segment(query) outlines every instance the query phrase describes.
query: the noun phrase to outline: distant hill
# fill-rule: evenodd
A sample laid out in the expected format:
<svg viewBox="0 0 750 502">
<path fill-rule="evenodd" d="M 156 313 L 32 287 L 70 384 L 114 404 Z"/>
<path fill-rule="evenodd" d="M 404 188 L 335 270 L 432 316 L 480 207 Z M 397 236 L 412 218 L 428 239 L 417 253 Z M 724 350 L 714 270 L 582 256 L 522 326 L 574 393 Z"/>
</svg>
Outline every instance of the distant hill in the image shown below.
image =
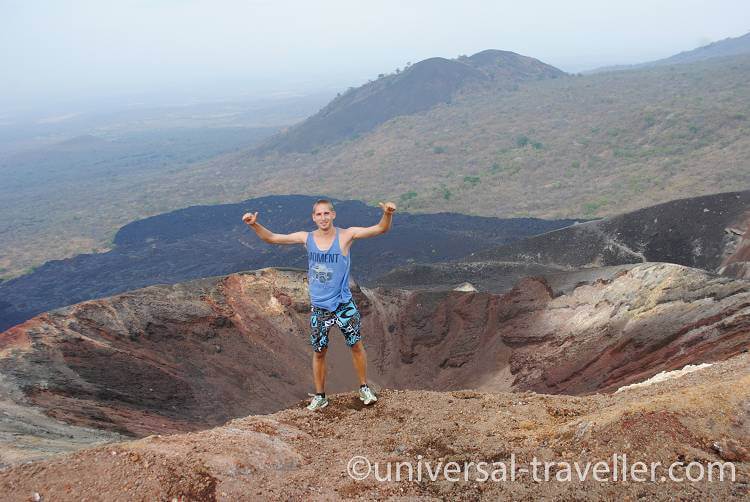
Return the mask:
<svg viewBox="0 0 750 502">
<path fill-rule="evenodd" d="M 253 175 L 253 184 L 247 190 L 254 194 L 295 193 L 301 188 L 342 198 L 357 198 L 369 201 L 394 197 L 411 212 L 457 211 L 462 213 L 501 216 L 571 217 L 590 218 L 608 216 L 675 199 L 750 188 L 750 85 L 750 54 L 683 65 L 523 82 L 514 90 L 504 90 L 482 85 L 464 89 L 449 104 L 443 103 L 421 113 L 396 117 L 356 139 L 322 148 L 316 153 L 276 155 L 261 160 L 250 153 L 205 166 L 206 174 L 219 172 L 231 178 Z"/>
<path fill-rule="evenodd" d="M 154 284 L 171 284 L 187 280 L 273 266 L 307 267 L 303 246 L 273 246 L 263 242 L 241 222 L 242 213 L 251 210 L 259 211 L 260 222 L 277 232 L 289 232 L 314 228 L 309 216 L 315 196 L 273 196 L 224 205 L 192 207 L 136 221 L 121 228 L 114 239 L 114 249 L 104 253 L 80 255 L 70 259 L 47 262 L 31 273 L 0 283 L 0 331 L 40 312 L 83 301 Z M 389 233 L 376 239 L 365 240 L 355 246 L 352 273 L 356 280 L 364 282 L 397 266 L 417 261 L 428 262 L 457 258 L 473 251 L 573 224 L 574 220 L 548 221 L 530 218 L 504 219 L 470 216 L 450 213 L 419 215 L 398 212 L 395 225 Z M 339 202 L 336 224 L 341 227 L 376 224 L 382 211 L 357 201 Z"/>
<path fill-rule="evenodd" d="M 461 57 L 455 60 L 436 57 L 421 61 L 393 74 L 385 75 L 358 88 L 353 88 L 340 95 L 319 112 L 298 125 L 268 140 L 257 149 L 257 153 L 280 152 L 308 152 L 317 147 L 338 142 L 370 131 L 380 124 L 398 115 L 408 115 L 429 109 L 439 103 L 449 102 L 457 91 L 468 84 L 482 82 L 491 82 L 493 86 L 507 87 L 519 82 L 538 79 L 555 78 L 565 75 L 562 71 L 535 59 L 506 51 L 486 50 L 469 57 Z"/>
<path fill-rule="evenodd" d="M 618 65 L 599 68 L 585 73 L 592 73 L 608 71 L 617 71 L 651 67 L 658 66 L 693 63 L 715 58 L 750 54 L 750 32 L 739 37 L 729 38 L 719 41 L 691 50 L 682 52 L 666 58 L 654 61 L 632 65 Z"/>
<path fill-rule="evenodd" d="M 655 64 L 675 64 L 696 62 L 712 58 L 721 57 L 732 56 L 750 53 L 750 32 L 739 37 L 729 38 L 706 45 L 690 51 L 684 51 L 675 55 L 655 62 Z"/>
</svg>

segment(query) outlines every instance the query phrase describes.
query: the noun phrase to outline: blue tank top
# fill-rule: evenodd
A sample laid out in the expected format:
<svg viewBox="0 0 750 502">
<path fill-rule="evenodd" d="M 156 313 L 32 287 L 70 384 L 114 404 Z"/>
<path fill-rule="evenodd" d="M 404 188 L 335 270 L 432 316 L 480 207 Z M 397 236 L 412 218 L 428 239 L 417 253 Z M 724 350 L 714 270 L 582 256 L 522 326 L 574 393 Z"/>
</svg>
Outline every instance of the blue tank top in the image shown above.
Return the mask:
<svg viewBox="0 0 750 502">
<path fill-rule="evenodd" d="M 335 228 L 336 233 L 331 247 L 326 251 L 321 251 L 315 243 L 312 232 L 308 232 L 306 245 L 308 253 L 308 280 L 310 297 L 312 305 L 330 311 L 335 311 L 339 304 L 348 302 L 352 297 L 349 287 L 350 255 L 344 256 L 341 250 L 339 240 L 339 229 Z"/>
</svg>

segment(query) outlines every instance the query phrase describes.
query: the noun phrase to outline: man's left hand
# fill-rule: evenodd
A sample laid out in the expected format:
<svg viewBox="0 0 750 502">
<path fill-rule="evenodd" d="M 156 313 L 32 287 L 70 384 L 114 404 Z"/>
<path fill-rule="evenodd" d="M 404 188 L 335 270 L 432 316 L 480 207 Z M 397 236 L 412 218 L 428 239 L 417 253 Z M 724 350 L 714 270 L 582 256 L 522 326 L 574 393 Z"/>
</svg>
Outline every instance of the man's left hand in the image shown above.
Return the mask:
<svg viewBox="0 0 750 502">
<path fill-rule="evenodd" d="M 387 214 L 391 214 L 395 212 L 396 210 L 396 205 L 392 202 L 388 202 L 384 203 L 380 202 L 379 205 L 383 211 L 383 212 Z"/>
</svg>

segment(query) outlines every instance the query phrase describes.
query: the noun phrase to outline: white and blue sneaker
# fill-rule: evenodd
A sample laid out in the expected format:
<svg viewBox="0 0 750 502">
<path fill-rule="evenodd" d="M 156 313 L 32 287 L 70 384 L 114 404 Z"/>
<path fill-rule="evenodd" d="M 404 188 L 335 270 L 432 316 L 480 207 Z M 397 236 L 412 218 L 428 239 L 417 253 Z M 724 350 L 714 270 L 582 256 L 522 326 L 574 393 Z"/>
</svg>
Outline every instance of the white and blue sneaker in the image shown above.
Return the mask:
<svg viewBox="0 0 750 502">
<path fill-rule="evenodd" d="M 359 398 L 365 405 L 369 405 L 377 401 L 377 397 L 373 391 L 368 386 L 364 386 L 359 388 Z"/>
<path fill-rule="evenodd" d="M 312 398 L 310 403 L 307 407 L 308 410 L 313 411 L 323 408 L 327 406 L 329 402 L 327 398 L 316 394 Z"/>
</svg>

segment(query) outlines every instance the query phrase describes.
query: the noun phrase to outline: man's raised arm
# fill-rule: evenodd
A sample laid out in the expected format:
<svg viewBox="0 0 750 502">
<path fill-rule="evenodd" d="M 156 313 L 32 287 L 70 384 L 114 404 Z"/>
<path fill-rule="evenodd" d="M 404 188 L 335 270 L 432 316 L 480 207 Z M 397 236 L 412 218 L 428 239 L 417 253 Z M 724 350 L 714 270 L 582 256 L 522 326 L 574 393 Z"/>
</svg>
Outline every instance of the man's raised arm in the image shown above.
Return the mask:
<svg viewBox="0 0 750 502">
<path fill-rule="evenodd" d="M 396 205 L 392 202 L 381 203 L 379 205 L 383 211 L 383 214 L 379 223 L 376 225 L 369 227 L 351 227 L 348 229 L 351 233 L 353 239 L 360 239 L 372 237 L 383 234 L 391 228 L 393 215 L 396 210 Z"/>
<path fill-rule="evenodd" d="M 305 244 L 307 236 L 307 232 L 302 231 L 289 234 L 276 234 L 261 225 L 257 221 L 258 212 L 253 213 L 247 213 L 241 218 L 250 228 L 254 230 L 259 237 L 265 242 L 273 244 Z"/>
</svg>

